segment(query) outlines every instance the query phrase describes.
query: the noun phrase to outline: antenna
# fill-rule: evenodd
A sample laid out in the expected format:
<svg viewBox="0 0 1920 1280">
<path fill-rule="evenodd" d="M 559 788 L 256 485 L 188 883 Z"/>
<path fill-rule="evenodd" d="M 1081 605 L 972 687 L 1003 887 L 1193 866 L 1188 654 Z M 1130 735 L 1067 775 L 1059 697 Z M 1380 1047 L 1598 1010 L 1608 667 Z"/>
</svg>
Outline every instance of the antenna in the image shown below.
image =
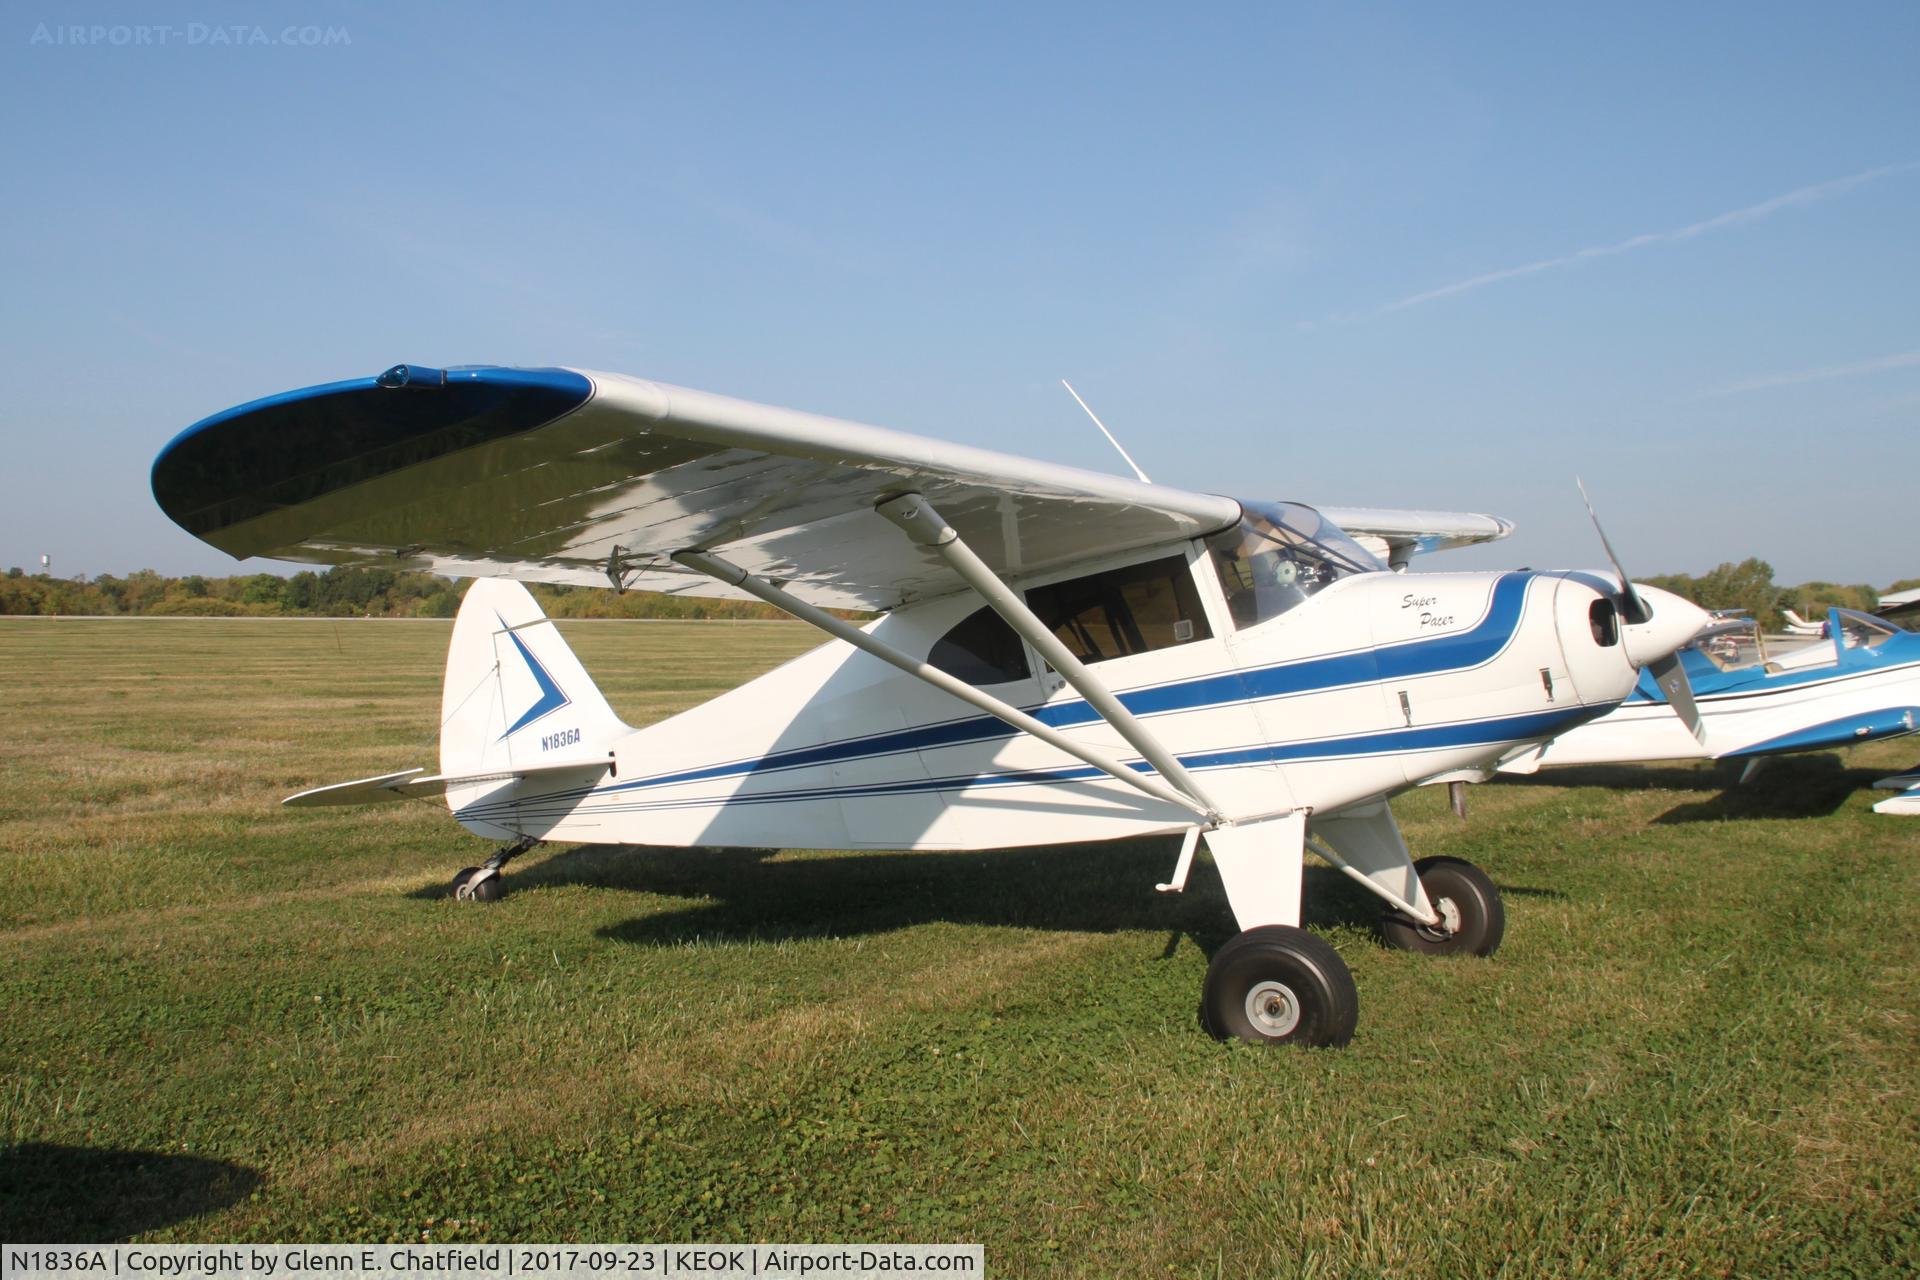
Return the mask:
<svg viewBox="0 0 1920 1280">
<path fill-rule="evenodd" d="M 1063 386 L 1086 413 L 1109 442 L 1120 454 L 1129 467 L 1143 483 L 1152 484 L 1150 479 L 1069 383 L 1063 378 L 1061 382 Z"/>
</svg>

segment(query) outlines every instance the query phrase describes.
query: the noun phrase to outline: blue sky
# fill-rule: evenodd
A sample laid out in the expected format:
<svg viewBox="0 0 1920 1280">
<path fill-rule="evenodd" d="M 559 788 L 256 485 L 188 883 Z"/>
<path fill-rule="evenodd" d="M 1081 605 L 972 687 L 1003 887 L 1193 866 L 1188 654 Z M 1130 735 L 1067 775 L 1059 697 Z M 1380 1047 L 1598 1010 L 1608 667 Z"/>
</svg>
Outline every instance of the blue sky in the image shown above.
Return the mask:
<svg viewBox="0 0 1920 1280">
<path fill-rule="evenodd" d="M 1784 580 L 1888 581 L 1920 574 L 1914 495 L 1920 410 L 1920 5 L 1615 5 L 1611 6 L 1089 5 L 716 4 L 571 6 L 27 4 L 0 22 L 0 157 L 10 178 L 0 212 L 0 368 L 7 463 L 0 478 L 0 567 L 53 556 L 56 573 L 236 570 L 160 516 L 145 486 L 152 455 L 185 424 L 252 397 L 410 362 L 564 364 L 625 372 L 1106 470 L 1121 465 L 1057 383 L 1069 377 L 1156 480 L 1206 490 L 1325 503 L 1482 509 L 1519 521 L 1513 540 L 1428 565 L 1599 564 L 1573 478 L 1583 475 L 1629 568 L 1644 576 L 1762 555 Z"/>
</svg>

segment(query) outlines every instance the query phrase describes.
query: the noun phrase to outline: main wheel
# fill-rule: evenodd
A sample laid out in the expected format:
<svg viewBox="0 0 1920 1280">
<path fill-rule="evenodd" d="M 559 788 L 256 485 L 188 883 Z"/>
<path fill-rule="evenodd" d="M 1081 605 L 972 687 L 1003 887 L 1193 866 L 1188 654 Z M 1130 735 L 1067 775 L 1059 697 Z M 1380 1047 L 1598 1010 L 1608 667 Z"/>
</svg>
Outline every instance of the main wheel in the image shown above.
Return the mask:
<svg viewBox="0 0 1920 1280">
<path fill-rule="evenodd" d="M 1422 924 L 1394 911 L 1381 918 L 1381 934 L 1389 947 L 1426 954 L 1456 954 L 1491 955 L 1501 943 L 1505 925 L 1504 909 L 1499 891 L 1490 878 L 1472 863 L 1456 858 L 1437 856 L 1418 860 L 1414 866 L 1429 900 L 1442 919 L 1438 927 Z"/>
<path fill-rule="evenodd" d="M 449 894 L 457 899 L 463 899 L 467 896 L 463 891 L 469 879 L 479 871 L 479 867 L 466 867 L 457 872 L 449 884 Z"/>
<path fill-rule="evenodd" d="M 1273 925 L 1246 930 L 1228 941 L 1212 958 L 1203 987 L 1202 1018 L 1208 1032 L 1218 1039 L 1236 1038 L 1251 1043 L 1313 1047 L 1346 1045 L 1354 1032 L 1358 1011 L 1357 992 L 1348 966 L 1328 943 L 1302 929 Z"/>
</svg>

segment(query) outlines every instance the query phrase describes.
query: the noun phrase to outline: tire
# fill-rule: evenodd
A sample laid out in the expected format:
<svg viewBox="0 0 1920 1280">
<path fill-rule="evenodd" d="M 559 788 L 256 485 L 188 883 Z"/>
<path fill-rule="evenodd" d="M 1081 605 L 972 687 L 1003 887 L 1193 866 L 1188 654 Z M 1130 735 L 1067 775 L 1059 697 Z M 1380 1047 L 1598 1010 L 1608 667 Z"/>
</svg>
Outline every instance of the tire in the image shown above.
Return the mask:
<svg viewBox="0 0 1920 1280">
<path fill-rule="evenodd" d="M 1213 956 L 1203 985 L 1202 1020 L 1209 1033 L 1219 1040 L 1233 1039 L 1270 1046 L 1335 1047 L 1346 1045 L 1353 1035 L 1358 1015 L 1358 995 L 1349 969 L 1332 946 L 1316 936 L 1298 928 L 1274 925 L 1254 928 L 1236 935 Z"/>
<path fill-rule="evenodd" d="M 473 885 L 470 896 L 473 901 L 484 902 L 494 902 L 506 896 L 507 887 L 502 876 L 496 873 Z"/>
<path fill-rule="evenodd" d="M 1434 856 L 1417 861 L 1414 866 L 1430 902 L 1446 917 L 1458 919 L 1451 930 L 1425 926 L 1395 911 L 1382 917 L 1379 927 L 1385 944 L 1396 949 L 1431 955 L 1469 954 L 1487 957 L 1496 951 L 1502 940 L 1506 923 L 1500 892 L 1489 877 L 1474 864 L 1457 858 Z"/>
<path fill-rule="evenodd" d="M 479 867 L 468 867 L 460 870 L 451 880 L 449 886 L 449 895 L 457 899 L 461 897 L 461 891 L 468 879 L 479 871 Z"/>
</svg>

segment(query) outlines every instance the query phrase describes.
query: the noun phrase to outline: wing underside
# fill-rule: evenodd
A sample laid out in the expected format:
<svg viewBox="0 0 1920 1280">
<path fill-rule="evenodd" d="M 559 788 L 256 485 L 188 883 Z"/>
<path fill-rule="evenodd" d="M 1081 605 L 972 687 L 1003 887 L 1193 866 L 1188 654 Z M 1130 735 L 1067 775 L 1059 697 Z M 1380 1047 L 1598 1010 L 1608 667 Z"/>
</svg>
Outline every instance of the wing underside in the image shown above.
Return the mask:
<svg viewBox="0 0 1920 1280">
<path fill-rule="evenodd" d="M 423 569 L 457 577 L 506 576 L 525 580 L 737 597 L 745 593 L 670 561 L 677 550 L 711 551 L 819 606 L 879 610 L 961 589 L 952 569 L 873 512 L 876 503 L 906 492 L 920 492 L 1001 576 L 1018 577 L 1106 555 L 1177 542 L 1232 526 L 1242 513 L 1235 499 L 1061 466 L 615 374 L 486 366 L 440 370 L 400 366 L 379 377 L 329 384 L 256 401 L 202 421 L 173 440 L 154 463 L 153 488 L 161 507 L 188 532 L 232 554 L 327 564 Z M 1396 556 L 1504 537 L 1512 525 L 1488 515 L 1351 508 L 1324 511 L 1336 524 Z"/>
<path fill-rule="evenodd" d="M 199 423 L 171 443 L 154 465 L 154 491 L 164 510 L 191 533 L 232 554 L 335 564 L 420 568 L 455 576 L 488 576 L 707 595 L 733 595 L 735 590 L 669 562 L 674 550 L 713 550 L 820 606 L 879 609 L 960 589 L 950 570 L 873 512 L 874 503 L 909 490 L 923 493 L 991 565 L 1008 576 L 1212 532 L 1239 519 L 1237 502 L 621 376 L 573 371 L 481 368 L 387 374 L 255 402 Z"/>
</svg>

